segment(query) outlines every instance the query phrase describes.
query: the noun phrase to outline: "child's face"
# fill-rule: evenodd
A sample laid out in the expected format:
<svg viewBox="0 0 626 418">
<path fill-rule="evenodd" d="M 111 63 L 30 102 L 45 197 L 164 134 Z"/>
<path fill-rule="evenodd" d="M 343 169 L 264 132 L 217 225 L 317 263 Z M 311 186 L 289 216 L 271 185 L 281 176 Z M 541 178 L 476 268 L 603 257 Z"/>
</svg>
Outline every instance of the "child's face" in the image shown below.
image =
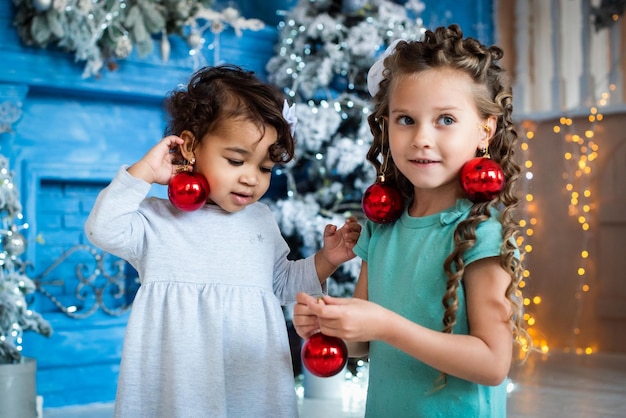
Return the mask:
<svg viewBox="0 0 626 418">
<path fill-rule="evenodd" d="M 207 134 L 195 150 L 196 170 L 205 176 L 209 183 L 210 190 L 208 202 L 216 204 L 226 211 L 231 212 L 236 212 L 257 201 L 266 193 L 269 187 L 272 170 L 275 164 L 269 157 L 269 147 L 277 141 L 277 132 L 272 126 L 266 125 L 264 135 L 254 123 L 248 120 L 231 118 L 224 121 L 220 126 L 218 132 Z"/>
<path fill-rule="evenodd" d="M 413 185 L 417 196 L 425 192 L 437 192 L 436 197 L 446 199 L 447 204 L 453 204 L 456 198 L 463 196 L 458 175 L 462 166 L 475 156 L 476 150 L 487 145 L 487 132 L 480 126 L 486 122 L 481 120 L 475 106 L 472 93 L 473 83 L 469 76 L 459 71 L 447 69 L 431 69 L 414 76 L 403 77 L 397 80 L 395 87 L 390 96 L 388 126 L 390 151 L 396 166 Z"/>
</svg>

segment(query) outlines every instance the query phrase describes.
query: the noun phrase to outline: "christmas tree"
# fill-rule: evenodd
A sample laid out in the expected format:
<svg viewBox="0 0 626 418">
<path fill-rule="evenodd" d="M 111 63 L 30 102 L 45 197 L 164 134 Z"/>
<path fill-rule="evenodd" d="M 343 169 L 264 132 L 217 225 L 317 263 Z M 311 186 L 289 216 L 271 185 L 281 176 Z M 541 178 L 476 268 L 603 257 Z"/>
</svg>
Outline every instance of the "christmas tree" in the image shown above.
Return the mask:
<svg viewBox="0 0 626 418">
<path fill-rule="evenodd" d="M 421 37 L 423 29 L 419 15 L 425 6 L 418 0 L 401 1 L 367 0 L 300 0 L 287 14 L 279 26 L 279 40 L 276 47 L 276 55 L 269 60 L 267 67 L 270 82 L 284 89 L 291 102 L 296 103 L 298 122 L 296 129 L 296 158 L 277 173 L 278 185 L 282 179 L 285 191 L 269 201 L 281 228 L 296 256 L 307 256 L 321 246 L 324 226 L 328 223 L 342 225 L 347 215 L 362 216 L 361 203 L 363 193 L 376 179 L 376 171 L 365 159 L 372 139 L 367 119 L 371 111 L 367 80 L 368 70 L 384 50 L 396 39 L 416 39 Z M 361 263 L 354 259 L 341 267 L 329 281 L 328 293 L 335 296 L 351 296 Z"/>
<path fill-rule="evenodd" d="M 24 331 L 33 331 L 46 336 L 50 335 L 52 331 L 48 322 L 28 307 L 27 295 L 35 291 L 35 283 L 25 274 L 28 263 L 21 258 L 26 249 L 26 238 L 19 232 L 29 226 L 23 222 L 22 208 L 17 188 L 13 181 L 13 175 L 9 168 L 8 160 L 0 153 L 0 217 L 2 224 L 0 231 L 1 246 L 0 259 L 0 363 L 18 363 L 21 359 L 21 347 L 22 335 Z"/>
</svg>

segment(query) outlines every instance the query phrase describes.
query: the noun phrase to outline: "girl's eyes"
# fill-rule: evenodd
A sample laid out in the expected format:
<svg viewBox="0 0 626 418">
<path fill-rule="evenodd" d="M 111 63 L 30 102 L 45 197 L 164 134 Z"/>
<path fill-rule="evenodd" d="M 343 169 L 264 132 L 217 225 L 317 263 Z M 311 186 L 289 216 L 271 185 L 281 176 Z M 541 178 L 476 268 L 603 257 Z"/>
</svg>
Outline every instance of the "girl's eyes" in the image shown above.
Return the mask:
<svg viewBox="0 0 626 418">
<path fill-rule="evenodd" d="M 455 119 L 451 116 L 447 115 L 443 115 L 438 117 L 437 122 L 438 125 L 443 125 L 447 126 L 452 125 L 455 121 Z M 398 124 L 403 125 L 411 125 L 415 124 L 415 121 L 410 116 L 402 115 L 404 116 L 400 116 L 396 119 Z"/>
<path fill-rule="evenodd" d="M 243 166 L 244 162 L 244 161 L 239 160 L 227 159 L 228 163 L 231 165 L 236 167 Z M 273 169 L 273 167 L 263 167 L 263 166 L 258 169 L 263 173 L 270 174 L 271 174 Z"/>
<path fill-rule="evenodd" d="M 447 126 L 452 125 L 455 121 L 451 116 L 447 115 L 443 115 L 438 118 L 438 124 L 445 125 Z"/>
<path fill-rule="evenodd" d="M 412 118 L 408 116 L 399 116 L 397 119 L 398 124 L 403 125 L 410 125 L 414 124 L 414 122 Z"/>
<path fill-rule="evenodd" d="M 243 165 L 243 161 L 230 159 L 227 159 L 227 160 L 230 165 L 237 166 L 241 166 Z"/>
</svg>

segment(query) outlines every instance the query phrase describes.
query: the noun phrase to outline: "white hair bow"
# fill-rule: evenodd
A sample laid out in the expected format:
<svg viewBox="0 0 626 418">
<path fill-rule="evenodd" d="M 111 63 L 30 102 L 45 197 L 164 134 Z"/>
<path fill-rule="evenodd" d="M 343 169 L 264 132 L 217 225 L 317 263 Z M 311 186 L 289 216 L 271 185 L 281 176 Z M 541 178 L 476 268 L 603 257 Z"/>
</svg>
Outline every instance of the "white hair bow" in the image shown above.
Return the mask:
<svg viewBox="0 0 626 418">
<path fill-rule="evenodd" d="M 286 121 L 289 122 L 291 135 L 294 136 L 295 134 L 295 130 L 298 120 L 296 114 L 295 103 L 290 106 L 289 105 L 286 99 L 285 99 L 282 113 Z"/>
<path fill-rule="evenodd" d="M 369 93 L 373 97 L 377 94 L 379 90 L 379 86 L 380 82 L 384 79 L 383 70 L 384 72 L 384 59 L 393 53 L 398 42 L 403 39 L 397 39 L 390 44 L 385 51 L 372 66 L 368 71 L 367 80 L 367 84 Z"/>
</svg>

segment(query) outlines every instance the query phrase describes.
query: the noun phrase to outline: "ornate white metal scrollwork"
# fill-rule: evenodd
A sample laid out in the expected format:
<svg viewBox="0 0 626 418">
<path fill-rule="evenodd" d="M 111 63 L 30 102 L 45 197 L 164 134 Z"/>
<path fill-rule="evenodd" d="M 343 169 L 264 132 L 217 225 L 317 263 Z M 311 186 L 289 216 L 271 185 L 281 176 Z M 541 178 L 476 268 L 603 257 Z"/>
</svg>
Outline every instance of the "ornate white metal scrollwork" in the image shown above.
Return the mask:
<svg viewBox="0 0 626 418">
<path fill-rule="evenodd" d="M 122 315 L 130 309 L 137 284 L 137 279 L 135 275 L 128 271 L 129 266 L 124 260 L 116 258 L 108 253 L 100 251 L 89 245 L 76 245 L 66 251 L 47 268 L 33 279 L 38 291 L 52 302 L 57 308 L 70 317 L 80 319 L 91 316 L 99 309 L 108 314 L 114 316 Z M 64 277 L 68 272 L 73 270 L 75 274 L 71 277 Z M 68 287 L 74 287 L 73 291 L 64 291 Z"/>
</svg>

